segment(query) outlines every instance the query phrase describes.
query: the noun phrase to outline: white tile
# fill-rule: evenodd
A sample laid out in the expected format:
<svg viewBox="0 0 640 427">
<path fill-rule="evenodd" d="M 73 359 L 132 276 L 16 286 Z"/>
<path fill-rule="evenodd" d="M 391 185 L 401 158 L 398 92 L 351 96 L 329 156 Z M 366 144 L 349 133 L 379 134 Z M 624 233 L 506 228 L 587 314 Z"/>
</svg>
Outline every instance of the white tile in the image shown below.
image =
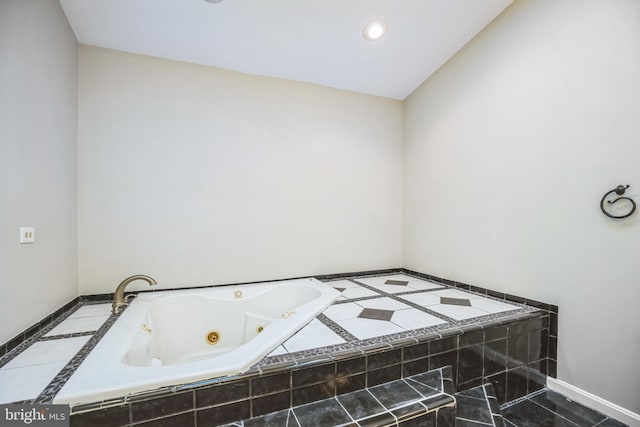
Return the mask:
<svg viewBox="0 0 640 427">
<path fill-rule="evenodd" d="M 401 310 L 394 312 L 391 321 L 404 329 L 409 330 L 427 327 L 445 323 L 447 322 L 429 314 L 413 308 L 405 310 Z"/>
<path fill-rule="evenodd" d="M 325 325 L 321 323 L 320 324 L 308 325 L 306 326 L 283 344 L 287 351 L 294 352 L 331 345 L 344 343 L 345 341 L 339 336 Z"/>
<path fill-rule="evenodd" d="M 361 287 L 358 285 L 348 280 L 338 280 L 336 281 L 326 282 L 324 283 L 328 285 L 335 288 L 344 288 Z"/>
<path fill-rule="evenodd" d="M 444 304 L 440 304 L 434 305 L 428 307 L 429 309 L 439 313 L 457 320 L 462 320 L 475 317 L 482 316 L 489 314 L 487 311 L 481 310 L 473 307 L 465 306 L 454 305 Z"/>
<path fill-rule="evenodd" d="M 378 296 L 379 294 L 375 292 L 357 284 L 347 280 L 340 280 L 338 281 L 326 283 L 335 288 L 339 288 L 344 289 L 341 293 L 340 300 L 357 298 L 373 296 Z"/>
<path fill-rule="evenodd" d="M 444 288 L 444 286 L 436 284 L 432 282 L 425 281 L 413 279 L 408 285 L 409 288 L 412 288 L 416 290 L 428 290 L 433 289 Z"/>
<path fill-rule="evenodd" d="M 68 318 L 44 336 L 51 336 L 79 332 L 96 331 L 107 320 L 109 316 L 105 315 L 103 316 L 86 317 L 76 318 Z"/>
<path fill-rule="evenodd" d="M 421 290 L 443 288 L 443 286 L 424 280 L 401 274 L 396 274 L 387 276 L 358 279 L 358 281 L 389 293 L 396 293 L 414 290 Z M 409 282 L 406 286 L 398 285 L 385 285 L 386 280 L 400 280 Z"/>
<path fill-rule="evenodd" d="M 111 304 L 97 304 L 93 305 L 86 305 L 81 307 L 68 318 L 90 317 L 99 316 L 110 315 L 112 307 Z"/>
<path fill-rule="evenodd" d="M 0 371 L 0 404 L 29 399 L 36 398 L 66 364 L 66 362 L 57 362 L 53 363 L 10 369 L 3 367 Z"/>
<path fill-rule="evenodd" d="M 484 310 L 490 313 L 497 313 L 502 312 L 519 309 L 520 307 L 518 306 L 481 297 L 481 298 L 471 300 L 471 305 L 476 308 Z"/>
<path fill-rule="evenodd" d="M 68 362 L 82 347 L 90 338 L 90 336 L 85 336 L 56 340 L 36 342 L 9 362 L 3 368 L 9 369 L 55 362 Z"/>
<path fill-rule="evenodd" d="M 335 304 L 327 308 L 323 313 L 325 315 L 331 319 L 335 321 L 339 321 L 344 319 L 355 318 L 362 311 L 362 307 L 354 303 L 342 303 L 340 304 Z"/>
<path fill-rule="evenodd" d="M 280 345 L 270 353 L 267 356 L 267 357 L 279 355 L 288 353 L 286 349 L 281 345 Z"/>
<path fill-rule="evenodd" d="M 396 274 L 392 275 L 388 275 L 375 277 L 360 278 L 356 279 L 358 281 L 368 285 L 379 285 L 384 284 L 385 281 L 390 280 L 400 280 L 410 282 L 414 280 L 413 278 L 402 274 Z M 390 285 L 393 286 L 398 286 L 396 285 Z"/>
<path fill-rule="evenodd" d="M 360 286 L 348 288 L 342 292 L 342 296 L 346 299 L 351 299 L 364 297 L 379 296 L 380 294 Z"/>
<path fill-rule="evenodd" d="M 374 284 L 369 285 L 383 292 L 389 293 L 390 294 L 394 294 L 398 293 L 411 291 L 415 289 L 413 289 L 408 287 L 409 286 L 396 285 Z"/>
<path fill-rule="evenodd" d="M 455 289 L 444 289 L 446 290 L 433 291 L 432 293 L 436 295 L 451 298 L 458 298 L 469 299 L 482 298 L 478 295 L 474 294 Z"/>
<path fill-rule="evenodd" d="M 389 321 L 359 318 L 352 319 L 348 319 L 338 322 L 340 326 L 341 326 L 359 339 L 364 339 L 381 336 L 404 331 L 404 329 Z"/>
<path fill-rule="evenodd" d="M 411 307 L 400 302 L 387 297 L 379 298 L 359 301 L 355 303 L 365 308 L 371 308 L 389 310 L 400 310 L 409 308 Z"/>
<path fill-rule="evenodd" d="M 398 296 L 401 298 L 412 302 L 421 306 L 425 307 L 436 304 L 440 304 L 440 297 L 432 294 L 434 292 L 426 292 L 422 293 L 413 294 Z"/>
</svg>

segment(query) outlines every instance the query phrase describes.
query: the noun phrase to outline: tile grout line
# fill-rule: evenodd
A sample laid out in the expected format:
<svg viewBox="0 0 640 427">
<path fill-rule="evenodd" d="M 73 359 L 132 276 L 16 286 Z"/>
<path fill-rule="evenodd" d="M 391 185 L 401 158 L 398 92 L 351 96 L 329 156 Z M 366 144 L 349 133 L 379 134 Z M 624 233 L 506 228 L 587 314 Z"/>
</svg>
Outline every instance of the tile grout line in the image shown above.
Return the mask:
<svg viewBox="0 0 640 427">
<path fill-rule="evenodd" d="M 549 408 L 546 407 L 534 401 L 529 398 L 525 399 L 532 403 L 547 411 L 548 411 L 568 422 L 579 427 L 576 423 L 563 416 Z"/>
<path fill-rule="evenodd" d="M 81 303 L 78 303 L 72 307 L 55 320 L 50 323 L 31 337 L 24 341 L 9 352 L 0 358 L 0 369 L 14 359 L 56 327 L 66 320 L 82 306 Z"/>
<path fill-rule="evenodd" d="M 550 312 L 550 309 L 543 308 L 527 304 L 527 299 L 523 297 L 523 301 L 517 301 L 505 297 L 510 294 L 503 294 L 504 297 L 498 297 L 485 292 L 491 289 L 475 287 L 476 290 L 459 287 L 453 284 L 449 284 L 442 281 L 436 281 L 436 279 L 427 279 L 412 271 L 403 269 L 402 275 L 403 274 L 413 278 L 444 286 L 444 287 L 475 295 L 498 302 L 507 303 L 511 305 L 515 305 L 521 308 L 527 306 Z M 437 291 L 443 289 L 431 289 L 425 291 Z M 532 304 L 537 301 L 531 300 Z M 439 280 L 447 280 L 442 278 Z M 457 284 L 461 282 L 453 282 Z M 485 291 L 483 293 L 479 290 Z"/>
<path fill-rule="evenodd" d="M 474 423 L 474 424 L 478 424 L 488 426 L 495 426 L 495 424 L 491 424 L 482 422 L 477 420 L 474 420 L 466 418 L 460 417 L 456 417 L 456 420 L 461 420 Z"/>
<path fill-rule="evenodd" d="M 438 394 L 446 394 L 443 389 L 441 390 L 436 390 L 432 387 L 417 380 L 410 377 L 400 379 L 404 382 L 415 391 L 421 395 L 423 399 L 427 399 L 434 396 Z M 409 380 L 427 388 L 432 389 L 438 392 L 434 395 L 430 396 L 425 396 L 422 392 L 417 389 L 408 381 L 406 380 Z M 442 381 L 442 372 L 441 374 L 440 380 L 441 386 L 441 387 L 445 387 Z"/>
<path fill-rule="evenodd" d="M 412 307 L 426 313 L 445 321 L 449 323 L 454 323 L 459 321 L 457 320 L 437 312 L 430 310 L 425 307 L 419 305 L 407 300 L 398 297 L 394 294 L 389 293 L 363 283 L 353 279 L 349 281 L 351 281 L 370 290 L 375 290 L 383 296 Z M 436 290 L 442 290 L 441 288 Z"/>
<path fill-rule="evenodd" d="M 43 336 L 39 338 L 36 342 L 43 342 L 59 340 L 87 336 L 92 336 L 98 330 L 92 330 L 94 331 L 78 332 L 49 336 Z"/>
<path fill-rule="evenodd" d="M 359 339 L 344 328 L 338 323 L 322 313 L 315 318 L 317 319 L 347 342 L 351 342 L 360 341 Z"/>
<path fill-rule="evenodd" d="M 508 402 L 506 402 L 499 406 L 499 408 L 501 411 L 510 407 L 513 406 L 538 395 L 542 394 L 549 390 L 545 387 L 541 389 L 521 397 Z M 509 370 L 511 369 L 506 369 Z"/>
<path fill-rule="evenodd" d="M 348 416 L 351 420 L 352 422 L 357 423 L 357 421 L 352 415 L 344 406 L 337 397 L 338 396 L 334 396 L 334 398 L 333 398 Z"/>
<path fill-rule="evenodd" d="M 491 418 L 491 426 L 496 427 L 495 425 L 495 421 L 493 419 L 493 415 L 494 415 L 489 402 L 489 398 L 487 394 L 486 385 L 482 384 L 482 389 L 484 397 L 484 403 Z M 483 361 L 484 359 L 484 353 L 483 355 Z"/>
<path fill-rule="evenodd" d="M 119 315 L 111 315 L 83 346 L 58 373 L 34 400 L 34 403 L 51 403 L 57 394 L 88 355 L 94 348 L 119 317 Z"/>
<path fill-rule="evenodd" d="M 294 409 L 292 407 L 291 409 L 291 413 L 292 413 L 295 420 L 299 427 L 300 425 L 301 427 L 301 424 Z"/>
</svg>

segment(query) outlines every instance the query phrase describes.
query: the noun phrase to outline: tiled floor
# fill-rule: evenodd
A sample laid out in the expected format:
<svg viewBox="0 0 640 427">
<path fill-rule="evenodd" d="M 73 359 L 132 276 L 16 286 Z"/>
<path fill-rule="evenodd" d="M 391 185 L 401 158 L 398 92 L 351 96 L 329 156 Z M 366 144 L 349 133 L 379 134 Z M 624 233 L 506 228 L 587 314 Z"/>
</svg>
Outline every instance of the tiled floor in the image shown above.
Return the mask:
<svg viewBox="0 0 640 427">
<path fill-rule="evenodd" d="M 93 332 L 97 330 L 106 320 L 110 316 L 111 304 L 95 304 L 82 306 L 60 323 L 44 334 L 25 350 L 16 355 L 8 354 L 1 359 L 0 372 L 0 404 L 35 399 L 89 340 Z"/>
<path fill-rule="evenodd" d="M 625 424 L 575 402 L 554 391 L 545 389 L 530 395 L 514 404 L 506 404 L 500 411 L 491 383 L 455 394 L 457 404 L 456 427 L 591 427 L 625 427 Z"/>
<path fill-rule="evenodd" d="M 461 392 L 455 394 L 457 406 L 456 415 L 456 427 L 467 427 L 478 426 L 503 427 L 504 423 L 493 388 L 491 384 L 477 387 Z"/>
<path fill-rule="evenodd" d="M 502 409 L 502 413 L 505 420 L 505 427 L 531 427 L 546 426 L 569 427 L 623 427 L 627 425 L 573 401 L 551 390 L 543 390 L 543 391 L 527 398 L 515 404 Z"/>
</svg>

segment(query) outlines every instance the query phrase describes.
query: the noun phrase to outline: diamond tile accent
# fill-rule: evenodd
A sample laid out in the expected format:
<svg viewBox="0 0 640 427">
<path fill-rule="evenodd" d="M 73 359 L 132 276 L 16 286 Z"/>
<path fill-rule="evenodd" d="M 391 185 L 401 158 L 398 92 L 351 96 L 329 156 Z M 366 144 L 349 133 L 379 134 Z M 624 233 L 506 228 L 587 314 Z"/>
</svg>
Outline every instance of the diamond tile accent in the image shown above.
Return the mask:
<svg viewBox="0 0 640 427">
<path fill-rule="evenodd" d="M 441 304 L 465 306 L 471 307 L 471 303 L 469 299 L 443 297 L 441 297 L 441 298 Z"/>
<path fill-rule="evenodd" d="M 353 282 L 363 286 L 376 289 L 385 293 L 392 294 L 416 290 L 434 290 L 436 289 L 443 290 L 447 289 L 444 285 L 401 274 L 394 274 L 394 275 L 379 277 L 367 277 L 352 279 Z M 392 283 L 401 283 L 403 285 L 395 284 Z M 403 282 L 407 282 L 405 286 Z"/>
<path fill-rule="evenodd" d="M 408 281 L 398 280 L 386 280 L 383 284 L 390 285 L 407 286 L 409 282 Z"/>
<path fill-rule="evenodd" d="M 394 311 L 388 310 L 376 309 L 366 308 L 357 316 L 360 318 L 371 319 L 378 320 L 389 321 L 393 315 Z"/>
</svg>

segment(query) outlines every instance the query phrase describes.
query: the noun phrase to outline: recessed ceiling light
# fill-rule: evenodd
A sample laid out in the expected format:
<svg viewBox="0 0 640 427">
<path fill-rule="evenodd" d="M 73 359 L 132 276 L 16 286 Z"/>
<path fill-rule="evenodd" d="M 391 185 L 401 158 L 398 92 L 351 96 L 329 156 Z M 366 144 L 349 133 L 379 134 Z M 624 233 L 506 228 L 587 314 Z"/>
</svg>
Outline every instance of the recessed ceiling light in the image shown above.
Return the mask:
<svg viewBox="0 0 640 427">
<path fill-rule="evenodd" d="M 388 27 L 386 23 L 382 21 L 375 21 L 366 25 L 363 30 L 363 37 L 366 39 L 371 41 L 380 39 L 382 37 L 386 34 Z"/>
</svg>

